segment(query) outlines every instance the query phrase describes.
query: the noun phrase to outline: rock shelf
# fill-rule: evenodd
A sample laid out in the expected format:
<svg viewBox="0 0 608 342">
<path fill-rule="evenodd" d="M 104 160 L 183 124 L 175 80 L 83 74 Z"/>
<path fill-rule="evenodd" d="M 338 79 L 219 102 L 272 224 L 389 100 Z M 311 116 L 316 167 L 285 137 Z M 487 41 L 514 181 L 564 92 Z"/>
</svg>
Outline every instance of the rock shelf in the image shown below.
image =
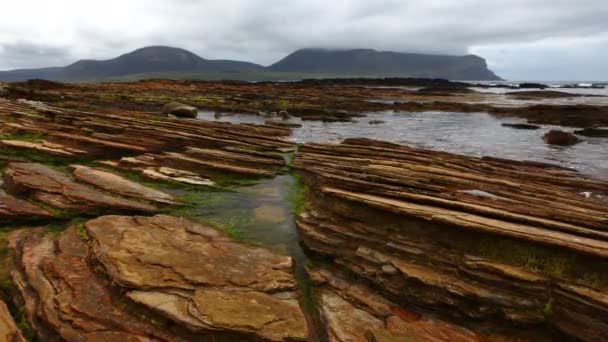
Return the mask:
<svg viewBox="0 0 608 342">
<path fill-rule="evenodd" d="M 309 249 L 326 256 L 368 282 L 391 300 L 434 311 L 444 307 L 454 320 L 476 322 L 481 326 L 489 321 L 526 327 L 549 326 L 565 334 L 589 341 L 599 341 L 608 338 L 608 279 L 605 272 L 608 267 L 608 237 L 606 230 L 608 219 L 608 182 L 586 178 L 572 171 L 542 164 L 467 157 L 353 138 L 339 145 L 308 144 L 300 148 L 292 165 L 301 172 L 310 189 L 308 194 L 309 208 L 296 219 L 301 241 Z M 597 196 L 583 196 L 584 191 Z"/>
</svg>

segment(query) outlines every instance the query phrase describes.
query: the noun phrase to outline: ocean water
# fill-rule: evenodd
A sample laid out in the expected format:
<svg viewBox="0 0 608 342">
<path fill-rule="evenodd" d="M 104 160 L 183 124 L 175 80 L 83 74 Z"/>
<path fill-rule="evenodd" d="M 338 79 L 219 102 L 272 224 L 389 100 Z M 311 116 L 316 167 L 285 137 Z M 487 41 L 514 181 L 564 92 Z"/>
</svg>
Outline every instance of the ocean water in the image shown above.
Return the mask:
<svg viewBox="0 0 608 342">
<path fill-rule="evenodd" d="M 347 138 L 363 137 L 410 145 L 418 147 L 479 157 L 488 156 L 518 160 L 529 160 L 554 164 L 578 170 L 586 174 L 608 179 L 608 139 L 583 137 L 583 143 L 568 147 L 553 146 L 545 144 L 542 138 L 545 133 L 552 129 L 571 131 L 575 129 L 546 125 L 542 125 L 540 130 L 520 130 L 502 126 L 502 123 L 525 123 L 524 119 L 510 118 L 499 118 L 486 113 L 429 112 L 406 112 L 384 111 L 385 112 L 368 113 L 366 117 L 358 118 L 352 122 L 337 122 L 303 121 L 295 117 L 289 122 L 300 123 L 302 127 L 294 129 L 289 139 L 297 143 L 315 142 L 324 143 L 337 143 Z M 200 119 L 243 123 L 262 124 L 266 118 L 249 114 L 224 115 L 217 119 L 212 112 L 201 111 L 199 115 Z M 372 121 L 381 121 L 373 125 Z"/>
</svg>

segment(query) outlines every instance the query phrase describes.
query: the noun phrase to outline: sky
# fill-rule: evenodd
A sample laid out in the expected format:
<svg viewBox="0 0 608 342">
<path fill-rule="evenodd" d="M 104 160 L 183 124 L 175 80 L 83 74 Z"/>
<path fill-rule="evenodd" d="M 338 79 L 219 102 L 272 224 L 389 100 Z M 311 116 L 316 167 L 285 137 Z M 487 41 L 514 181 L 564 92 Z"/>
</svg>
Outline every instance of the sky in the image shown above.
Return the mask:
<svg viewBox="0 0 608 342">
<path fill-rule="evenodd" d="M 79 59 L 108 59 L 144 46 L 163 45 L 185 48 L 207 59 L 238 59 L 269 65 L 300 48 L 372 48 L 385 51 L 436 53 L 456 55 L 475 54 L 485 57 L 491 69 L 501 77 L 513 80 L 608 80 L 608 0 L 249 0 L 107 0 L 101 1 L 65 0 L 22 0 L 16 1 L 0 0 L 0 70 L 67 65 Z"/>
</svg>

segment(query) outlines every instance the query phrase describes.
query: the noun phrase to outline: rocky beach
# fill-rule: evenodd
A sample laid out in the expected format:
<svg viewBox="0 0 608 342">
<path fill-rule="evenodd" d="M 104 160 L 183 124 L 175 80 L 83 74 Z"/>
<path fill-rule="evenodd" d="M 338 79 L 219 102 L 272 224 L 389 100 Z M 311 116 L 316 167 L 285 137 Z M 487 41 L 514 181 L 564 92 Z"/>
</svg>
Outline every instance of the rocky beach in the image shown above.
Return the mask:
<svg viewBox="0 0 608 342">
<path fill-rule="evenodd" d="M 37 80 L 0 84 L 0 222 L 0 341 L 329 341 L 333 342 L 456 341 L 607 341 L 608 333 L 608 96 L 558 89 L 516 88 L 439 80 L 393 79 L 306 80 L 297 82 L 182 81 L 154 80 L 76 84 Z"/>
</svg>

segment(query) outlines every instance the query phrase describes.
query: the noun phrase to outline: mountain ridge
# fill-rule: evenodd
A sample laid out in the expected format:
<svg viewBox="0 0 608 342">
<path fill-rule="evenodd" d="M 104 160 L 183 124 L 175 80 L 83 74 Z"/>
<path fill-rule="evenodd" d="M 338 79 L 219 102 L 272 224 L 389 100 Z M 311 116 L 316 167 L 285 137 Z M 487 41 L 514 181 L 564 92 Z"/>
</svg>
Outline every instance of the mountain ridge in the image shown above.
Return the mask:
<svg viewBox="0 0 608 342">
<path fill-rule="evenodd" d="M 189 75 L 204 79 L 206 74 L 222 75 L 247 74 L 263 79 L 265 75 L 273 73 L 278 75 L 300 73 L 306 76 L 332 75 L 381 77 L 414 77 L 481 80 L 501 80 L 488 68 L 484 59 L 476 55 L 457 56 L 421 54 L 381 51 L 370 49 L 353 49 L 347 50 L 306 48 L 298 50 L 268 67 L 244 61 L 205 59 L 185 49 L 165 46 L 147 46 L 111 59 L 103 60 L 82 59 L 63 67 L 54 67 L 35 69 L 20 69 L 0 72 L 0 81 L 23 81 L 35 78 L 40 78 L 58 81 L 95 81 L 139 75 L 153 74 L 162 79 L 164 74 L 168 79 L 177 74 L 185 78 Z"/>
</svg>

